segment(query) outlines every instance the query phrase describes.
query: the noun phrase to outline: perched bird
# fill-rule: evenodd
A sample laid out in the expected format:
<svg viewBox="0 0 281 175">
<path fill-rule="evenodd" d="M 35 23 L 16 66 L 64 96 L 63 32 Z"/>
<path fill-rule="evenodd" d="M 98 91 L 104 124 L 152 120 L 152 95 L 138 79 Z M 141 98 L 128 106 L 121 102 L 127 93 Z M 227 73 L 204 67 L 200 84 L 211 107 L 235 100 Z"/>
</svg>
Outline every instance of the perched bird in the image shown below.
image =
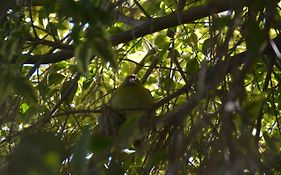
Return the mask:
<svg viewBox="0 0 281 175">
<path fill-rule="evenodd" d="M 121 85 L 121 86 L 117 88 L 115 94 L 112 96 L 110 104 L 111 107 L 118 112 L 121 113 L 127 117 L 133 117 L 137 115 L 147 115 L 147 113 L 151 112 L 151 108 L 154 103 L 154 100 L 149 90 L 143 87 L 136 75 L 132 74 L 133 75 L 129 75 Z"/>
<path fill-rule="evenodd" d="M 144 87 L 139 80 L 136 75 L 129 75 L 125 80 L 116 90 L 114 94 L 111 99 L 110 104 L 111 108 L 121 116 L 124 120 L 120 131 L 121 135 L 126 135 L 135 137 L 133 140 L 134 144 L 139 141 L 138 139 L 142 137 L 142 133 L 144 129 L 148 125 L 150 120 L 153 113 L 152 107 L 155 101 L 151 94 L 149 90 Z"/>
</svg>

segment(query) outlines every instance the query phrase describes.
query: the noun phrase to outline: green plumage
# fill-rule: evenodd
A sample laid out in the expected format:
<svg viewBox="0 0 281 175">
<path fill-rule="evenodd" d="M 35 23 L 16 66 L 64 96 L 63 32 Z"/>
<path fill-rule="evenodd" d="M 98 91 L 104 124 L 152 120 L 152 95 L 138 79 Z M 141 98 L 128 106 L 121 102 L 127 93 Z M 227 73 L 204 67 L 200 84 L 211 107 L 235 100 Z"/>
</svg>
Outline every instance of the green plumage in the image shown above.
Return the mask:
<svg viewBox="0 0 281 175">
<path fill-rule="evenodd" d="M 111 101 L 111 105 L 112 109 L 113 109 L 119 113 L 125 115 L 125 117 L 132 117 L 136 116 L 145 115 L 151 113 L 151 108 L 154 103 L 154 100 L 149 90 L 143 87 L 143 86 L 140 82 L 135 75 L 129 75 L 120 87 L 118 87 L 114 95 L 112 96 Z"/>
<path fill-rule="evenodd" d="M 149 90 L 143 87 L 143 86 L 135 75 L 129 75 L 121 85 L 121 86 L 117 88 L 115 94 L 111 97 L 110 105 L 114 112 L 118 114 L 119 119 L 122 118 L 121 127 L 119 133 L 119 142 L 123 142 L 122 139 L 127 138 L 134 146 L 137 151 L 143 150 L 142 149 L 146 133 L 148 132 L 149 125 L 150 125 L 153 113 L 153 108 L 154 100 Z"/>
</svg>

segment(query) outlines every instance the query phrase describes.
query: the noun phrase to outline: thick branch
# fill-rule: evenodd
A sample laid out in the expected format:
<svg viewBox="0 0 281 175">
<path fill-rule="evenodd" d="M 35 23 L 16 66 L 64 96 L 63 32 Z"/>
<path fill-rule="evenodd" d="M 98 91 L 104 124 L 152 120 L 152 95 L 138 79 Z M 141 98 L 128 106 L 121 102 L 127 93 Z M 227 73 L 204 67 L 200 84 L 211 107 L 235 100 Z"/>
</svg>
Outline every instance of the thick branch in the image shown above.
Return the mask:
<svg viewBox="0 0 281 175">
<path fill-rule="evenodd" d="M 211 3 L 207 5 L 198 6 L 198 7 L 191 8 L 185 11 L 177 13 L 173 13 L 166 16 L 152 19 L 149 20 L 143 24 L 134 28 L 130 30 L 113 35 L 111 38 L 112 45 L 117 45 L 121 43 L 126 43 L 140 37 L 165 29 L 183 24 L 190 23 L 194 21 L 211 15 L 217 13 L 232 9 L 235 6 L 232 4 L 241 4 L 242 2 L 241 0 L 237 1 L 233 0 L 228 1 L 220 0 L 216 0 Z M 40 62 L 43 64 L 52 63 L 72 58 L 73 56 L 73 51 L 61 51 L 62 53 L 58 52 L 50 55 L 49 54 L 37 56 L 28 56 L 29 58 L 25 63 L 33 64 L 39 61 L 37 60 L 41 58 Z"/>
<path fill-rule="evenodd" d="M 183 24 L 194 22 L 196 20 L 221 12 L 232 9 L 235 5 L 233 0 L 227 1 L 219 0 L 221 1 L 214 1 L 213 3 L 192 8 L 189 9 L 185 11 L 177 13 L 173 13 L 163 17 L 155 18 L 149 20 L 143 24 L 128 31 L 122 32 L 115 35 L 111 37 L 111 41 L 113 45 L 117 45 L 121 43 L 126 43 L 137 38 L 165 29 Z M 240 4 L 243 2 L 241 1 L 235 1 L 235 4 Z"/>
<path fill-rule="evenodd" d="M 24 55 L 22 56 L 28 59 L 25 62 L 25 64 L 37 64 L 35 63 L 44 64 L 54 63 L 58 62 L 72 58 L 74 55 L 74 51 L 69 50 L 66 50 L 62 51 L 50 54 L 38 55 Z"/>
</svg>

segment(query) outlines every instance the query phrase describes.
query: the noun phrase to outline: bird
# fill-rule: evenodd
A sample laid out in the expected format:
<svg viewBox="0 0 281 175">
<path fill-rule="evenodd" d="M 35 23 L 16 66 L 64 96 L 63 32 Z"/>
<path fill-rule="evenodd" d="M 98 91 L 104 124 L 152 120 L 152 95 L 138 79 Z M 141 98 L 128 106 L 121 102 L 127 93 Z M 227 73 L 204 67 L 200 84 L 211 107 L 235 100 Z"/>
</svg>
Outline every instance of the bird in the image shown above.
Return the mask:
<svg viewBox="0 0 281 175">
<path fill-rule="evenodd" d="M 138 115 L 142 115 L 148 112 L 154 103 L 155 102 L 153 97 L 152 96 L 150 91 L 143 86 L 137 76 L 133 74 L 132 74 L 128 76 L 127 76 L 125 80 L 116 90 L 114 94 L 111 99 L 110 106 L 115 110 L 126 115 L 126 117 Z M 136 111 L 141 113 L 136 114 Z"/>
<path fill-rule="evenodd" d="M 125 78 L 124 82 L 117 88 L 110 101 L 110 106 L 112 110 L 119 114 L 119 116 L 124 120 L 121 123 L 120 131 L 120 135 L 124 136 L 133 137 L 132 141 L 134 146 L 137 146 L 134 144 L 139 144 L 143 138 L 145 127 L 149 126 L 150 119 L 153 114 L 153 110 L 152 108 L 155 101 L 150 91 L 144 87 L 138 78 L 135 74 L 131 74 Z"/>
</svg>

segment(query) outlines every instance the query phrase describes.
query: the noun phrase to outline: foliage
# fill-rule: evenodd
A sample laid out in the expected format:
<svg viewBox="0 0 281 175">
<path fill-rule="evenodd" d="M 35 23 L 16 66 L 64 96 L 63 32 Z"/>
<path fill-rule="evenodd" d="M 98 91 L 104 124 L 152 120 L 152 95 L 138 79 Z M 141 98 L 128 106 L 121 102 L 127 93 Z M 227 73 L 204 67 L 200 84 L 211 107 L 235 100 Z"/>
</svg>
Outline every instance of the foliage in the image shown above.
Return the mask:
<svg viewBox="0 0 281 175">
<path fill-rule="evenodd" d="M 281 19 L 280 2 L 276 0 L 253 1 L 241 0 L 180 0 L 176 1 L 168 0 L 49 0 L 35 1 L 29 0 L 15 1 L 2 0 L 0 4 L 0 131 L 0 174 L 77 174 L 81 175 L 92 174 L 281 174 L 281 130 L 280 126 L 281 106 L 281 49 L 280 23 Z M 119 116 L 107 106 L 114 91 L 129 74 L 137 74 L 144 86 L 150 90 L 156 102 L 153 108 L 155 114 L 147 126 L 145 144 L 140 152 L 128 141 L 131 133 L 136 132 L 136 120 L 132 119 L 126 122 L 122 134 L 118 134 L 118 129 L 111 122 L 116 122 Z M 106 118 L 101 123 L 101 118 L 112 116 L 113 120 Z M 108 127 L 111 132 L 104 131 Z"/>
</svg>

